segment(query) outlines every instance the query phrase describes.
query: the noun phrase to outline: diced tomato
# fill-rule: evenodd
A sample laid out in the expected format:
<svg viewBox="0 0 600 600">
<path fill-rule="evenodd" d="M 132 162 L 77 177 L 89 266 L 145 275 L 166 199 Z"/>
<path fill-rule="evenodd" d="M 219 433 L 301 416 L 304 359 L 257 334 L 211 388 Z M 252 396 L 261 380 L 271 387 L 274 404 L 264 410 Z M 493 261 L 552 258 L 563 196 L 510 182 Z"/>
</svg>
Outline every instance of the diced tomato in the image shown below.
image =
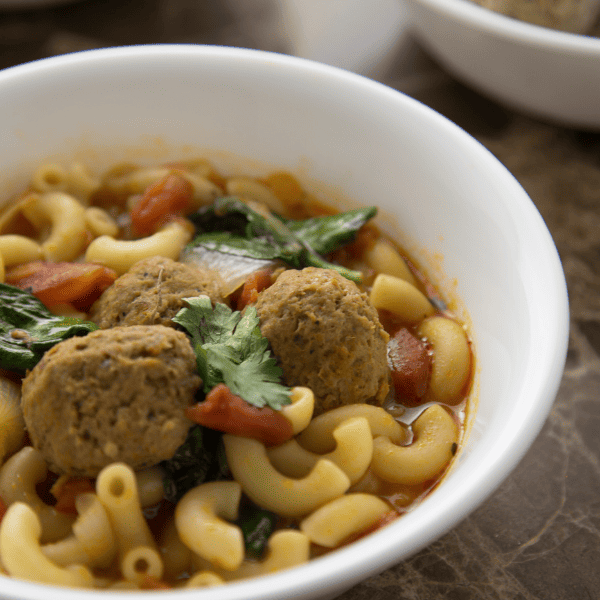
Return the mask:
<svg viewBox="0 0 600 600">
<path fill-rule="evenodd" d="M 49 307 L 68 304 L 80 310 L 86 311 L 98 298 L 117 278 L 117 273 L 111 269 L 99 265 L 88 263 L 72 263 L 64 262 L 52 263 L 40 261 L 34 261 L 7 269 L 5 277 L 6 283 L 13 285 L 22 289 L 28 289 L 42 302 Z"/>
<path fill-rule="evenodd" d="M 209 428 L 240 436 L 256 439 L 269 446 L 279 445 L 294 436 L 291 423 L 280 413 L 268 407 L 259 408 L 248 403 L 240 397 L 232 393 L 226 385 L 221 383 L 214 387 L 207 395 L 205 400 L 187 408 L 185 414 L 187 418 L 199 424 Z"/>
<path fill-rule="evenodd" d="M 401 328 L 391 338 L 388 345 L 388 353 L 391 370 L 391 375 L 398 400 L 404 404 L 411 406 L 417 405 L 426 392 L 431 368 L 431 357 L 426 344 L 413 335 L 407 328 Z"/>
<path fill-rule="evenodd" d="M 272 283 L 271 271 L 268 269 L 263 269 L 250 274 L 247 278 L 242 288 L 242 290 L 237 300 L 237 310 L 240 311 L 249 304 L 255 303 L 260 292 L 269 287 Z"/>
<path fill-rule="evenodd" d="M 142 195 L 132 208 L 130 215 L 134 234 L 138 236 L 145 236 L 154 233 L 162 226 L 175 217 L 183 215 L 190 205 L 193 193 L 193 188 L 190 182 L 182 176 L 175 173 L 171 173 L 160 180 L 148 186 Z"/>
<path fill-rule="evenodd" d="M 51 492 L 56 499 L 55 509 L 59 512 L 70 514 L 77 514 L 75 501 L 77 496 L 84 493 L 92 493 L 96 490 L 93 482 L 89 478 L 83 477 L 74 477 L 76 476 L 65 479 L 59 479 L 52 488 Z"/>
</svg>

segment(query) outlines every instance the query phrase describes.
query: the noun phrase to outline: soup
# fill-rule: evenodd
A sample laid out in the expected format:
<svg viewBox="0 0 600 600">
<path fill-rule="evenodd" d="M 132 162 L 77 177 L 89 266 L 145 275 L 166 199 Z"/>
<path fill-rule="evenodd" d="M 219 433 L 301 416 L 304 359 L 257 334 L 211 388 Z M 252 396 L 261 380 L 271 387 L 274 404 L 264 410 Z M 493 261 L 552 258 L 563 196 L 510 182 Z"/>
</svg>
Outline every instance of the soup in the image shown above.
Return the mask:
<svg viewBox="0 0 600 600">
<path fill-rule="evenodd" d="M 111 589 L 164 589 L 218 585 L 296 566 L 377 530 L 410 510 L 442 480 L 460 446 L 473 367 L 472 347 L 465 328 L 399 246 L 374 226 L 375 206 L 340 213 L 306 193 L 292 174 L 276 171 L 263 178 L 222 174 L 204 159 L 151 167 L 121 164 L 98 176 L 81 165 L 43 165 L 32 177 L 30 187 L 9 204 L 0 219 L 2 318 L 0 366 L 3 370 L 0 487 L 3 515 L 0 527 L 0 558 L 6 575 L 50 584 Z"/>
</svg>

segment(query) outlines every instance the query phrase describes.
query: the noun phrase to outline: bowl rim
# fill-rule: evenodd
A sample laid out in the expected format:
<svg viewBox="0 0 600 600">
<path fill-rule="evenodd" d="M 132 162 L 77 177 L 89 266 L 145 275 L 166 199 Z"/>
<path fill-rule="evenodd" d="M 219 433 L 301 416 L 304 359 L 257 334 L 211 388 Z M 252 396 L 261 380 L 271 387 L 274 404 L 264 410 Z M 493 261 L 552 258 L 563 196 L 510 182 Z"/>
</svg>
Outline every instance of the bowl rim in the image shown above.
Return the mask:
<svg viewBox="0 0 600 600">
<path fill-rule="evenodd" d="M 556 346 L 542 349 L 547 359 L 543 382 L 537 389 L 538 401 L 528 414 L 527 429 L 517 426 L 509 435 L 510 439 L 519 439 L 509 454 L 497 443 L 498 455 L 491 459 L 496 469 L 488 469 L 471 483 L 467 482 L 460 491 L 455 490 L 443 508 L 434 503 L 427 507 L 436 523 L 426 535 L 417 535 L 404 546 L 400 559 L 392 553 L 395 543 L 392 535 L 376 534 L 321 558 L 295 568 L 293 582 L 286 571 L 269 576 L 269 586 L 266 590 L 262 577 L 207 590 L 185 589 L 160 592 L 168 598 L 190 593 L 217 600 L 238 599 L 244 597 L 260 597 L 266 600 L 285 597 L 290 599 L 339 589 L 343 591 L 369 576 L 374 575 L 408 557 L 432 542 L 457 524 L 494 492 L 530 447 L 545 421 L 553 403 L 561 379 L 567 348 L 569 321 L 567 289 L 559 257 L 549 232 L 534 204 L 515 178 L 485 147 L 450 120 L 418 101 L 390 87 L 354 73 L 306 59 L 257 50 L 183 44 L 160 44 L 89 50 L 39 60 L 0 71 L 0 86 L 35 77 L 39 71 L 68 69 L 73 64 L 79 65 L 96 61 L 104 64 L 129 58 L 133 63 L 159 57 L 180 56 L 185 59 L 214 56 L 272 66 L 296 76 L 310 76 L 316 72 L 326 75 L 331 81 L 330 85 L 349 86 L 361 93 L 385 103 L 394 103 L 452 136 L 460 147 L 466 148 L 483 161 L 480 169 L 489 170 L 494 179 L 500 178 L 519 208 L 530 215 L 538 233 L 550 252 L 545 254 L 554 277 L 545 291 L 551 298 L 552 316 L 556 318 Z M 64 598 L 81 600 L 88 590 L 72 590 L 6 578 L 3 582 L 3 596 L 37 600 L 41 592 L 56 600 Z M 92 591 L 116 597 L 131 598 L 130 592 Z M 156 597 L 146 592 L 136 592 L 136 596 L 146 600 Z M 344 566 L 344 581 L 331 565 Z M 410 531 L 414 521 L 409 519 L 406 523 Z"/>
<path fill-rule="evenodd" d="M 553 29 L 519 20 L 481 6 L 477 4 L 472 0 L 407 0 L 410 2 L 424 5 L 447 17 L 459 20 L 475 29 L 484 31 L 489 34 L 503 37 L 511 41 L 535 48 L 550 48 L 557 52 L 568 53 L 574 55 L 600 54 L 600 38 Z"/>
</svg>

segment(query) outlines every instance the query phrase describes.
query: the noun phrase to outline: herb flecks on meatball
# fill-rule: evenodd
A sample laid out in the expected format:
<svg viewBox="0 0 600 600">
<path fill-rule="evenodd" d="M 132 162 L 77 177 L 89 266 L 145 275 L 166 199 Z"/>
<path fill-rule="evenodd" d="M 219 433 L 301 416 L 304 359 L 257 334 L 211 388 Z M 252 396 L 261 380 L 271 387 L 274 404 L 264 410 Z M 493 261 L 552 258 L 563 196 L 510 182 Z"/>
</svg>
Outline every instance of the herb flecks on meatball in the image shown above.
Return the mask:
<svg viewBox="0 0 600 600">
<path fill-rule="evenodd" d="M 22 406 L 26 424 L 33 445 L 38 448 L 54 472 L 95 477 L 102 468 L 111 463 L 121 461 L 136 469 L 148 467 L 172 456 L 185 439 L 191 423 L 184 415 L 185 408 L 193 403 L 195 393 L 201 383 L 196 368 L 196 357 L 186 335 L 170 327 L 158 325 L 123 327 L 95 331 L 84 337 L 74 337 L 60 343 L 49 350 L 23 381 Z"/>
<path fill-rule="evenodd" d="M 288 270 L 281 274 L 273 285 L 260 293 L 256 304 L 262 334 L 268 339 L 283 371 L 285 383 L 291 386 L 308 386 L 316 396 L 315 415 L 342 405 L 367 402 L 381 406 L 389 389 L 386 345 L 389 337 L 382 327 L 376 310 L 355 284 L 332 270 L 311 267 L 300 271 Z"/>
<path fill-rule="evenodd" d="M 90 318 L 104 330 L 116 326 L 149 325 L 160 324 L 172 327 L 172 319 L 185 304 L 183 298 L 208 295 L 213 303 L 224 301 L 218 276 L 214 273 L 162 257 L 154 257 L 137 262 L 128 272 L 117 279 L 103 294 L 93 306 Z"/>
</svg>

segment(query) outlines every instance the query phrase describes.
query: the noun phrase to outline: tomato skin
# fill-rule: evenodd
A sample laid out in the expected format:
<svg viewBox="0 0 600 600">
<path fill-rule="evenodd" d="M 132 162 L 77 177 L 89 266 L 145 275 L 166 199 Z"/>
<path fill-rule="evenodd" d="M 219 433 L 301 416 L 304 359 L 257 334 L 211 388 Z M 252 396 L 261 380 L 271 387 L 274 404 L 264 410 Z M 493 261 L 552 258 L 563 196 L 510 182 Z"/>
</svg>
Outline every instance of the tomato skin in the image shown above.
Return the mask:
<svg viewBox="0 0 600 600">
<path fill-rule="evenodd" d="M 235 435 L 256 439 L 268 446 L 278 445 L 290 439 L 293 435 L 292 424 L 280 413 L 268 407 L 259 408 L 248 403 L 240 397 L 232 393 L 226 385 L 222 383 L 214 387 L 207 395 L 205 400 L 186 409 L 185 414 L 187 418 L 203 426 Z"/>
<path fill-rule="evenodd" d="M 388 353 L 391 371 L 391 376 L 397 397 L 400 402 L 409 406 L 417 406 L 427 390 L 428 383 L 431 370 L 431 357 L 426 344 L 413 335 L 407 328 L 400 328 L 391 338 L 388 344 Z"/>
<path fill-rule="evenodd" d="M 240 311 L 248 305 L 253 304 L 257 301 L 259 293 L 270 286 L 272 283 L 271 271 L 268 269 L 263 269 L 250 274 L 243 285 L 241 293 L 237 300 L 236 306 L 238 311 Z"/>
<path fill-rule="evenodd" d="M 132 208 L 130 213 L 132 229 L 136 236 L 145 236 L 153 234 L 162 226 L 175 217 L 180 216 L 188 209 L 191 203 L 193 192 L 193 188 L 190 182 L 184 177 L 175 173 L 171 173 L 162 179 L 148 186 L 142 195 Z"/>
<path fill-rule="evenodd" d="M 77 496 L 84 493 L 92 493 L 96 490 L 93 483 L 89 478 L 83 477 L 78 477 L 74 476 L 67 479 L 63 482 L 58 483 L 51 489 L 51 493 L 55 496 L 57 500 L 54 508 L 59 512 L 69 514 L 77 514 L 75 501 Z"/>
<path fill-rule="evenodd" d="M 39 261 L 34 261 L 13 267 L 6 272 L 5 282 L 21 289 L 29 289 L 42 303 L 48 307 L 64 304 L 71 305 L 81 310 L 86 310 L 117 279 L 117 273 L 111 269 L 99 265 L 88 263 L 76 263 L 62 262 L 54 263 Z"/>
</svg>

